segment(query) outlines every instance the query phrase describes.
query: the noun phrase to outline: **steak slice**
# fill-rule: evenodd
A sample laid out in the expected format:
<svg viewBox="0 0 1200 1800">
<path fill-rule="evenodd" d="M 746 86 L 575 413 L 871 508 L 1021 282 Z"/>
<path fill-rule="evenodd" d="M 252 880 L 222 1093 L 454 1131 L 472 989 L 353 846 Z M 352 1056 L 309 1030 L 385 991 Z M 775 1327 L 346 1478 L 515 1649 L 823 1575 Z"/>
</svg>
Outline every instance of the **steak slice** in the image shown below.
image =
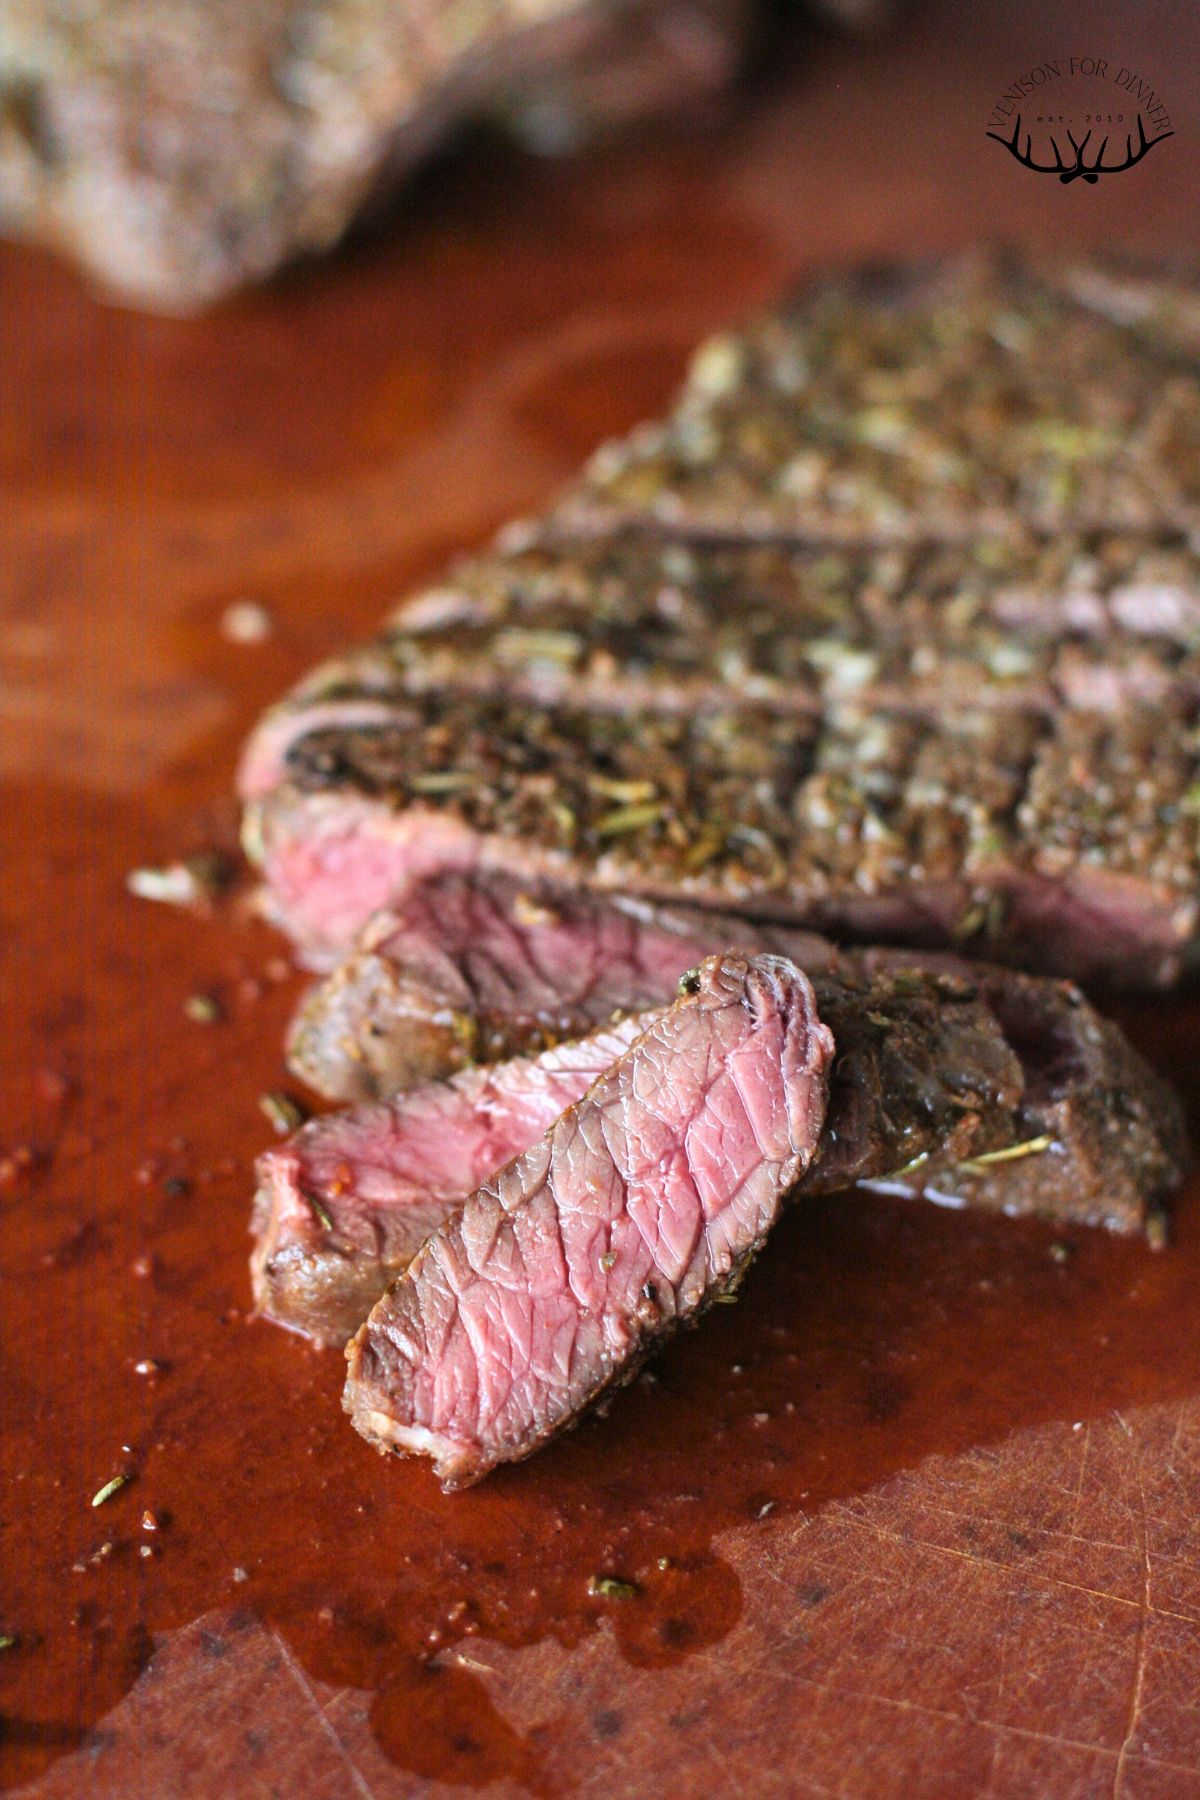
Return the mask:
<svg viewBox="0 0 1200 1800">
<path fill-rule="evenodd" d="M 1193 529 L 1200 515 L 1200 365 L 1194 332 L 1144 329 L 1143 320 L 1095 305 L 1077 268 L 1034 270 L 1007 256 L 974 255 L 942 262 L 868 270 L 807 289 L 790 305 L 701 348 L 673 414 L 599 450 L 558 514 L 564 528 L 604 533 L 629 525 L 700 538 L 868 542 L 949 541 L 1033 531 Z"/>
<path fill-rule="evenodd" d="M 262 1156 L 252 1227 L 258 1240 L 251 1264 L 257 1308 L 266 1316 L 327 1344 L 346 1342 L 392 1278 L 404 1269 L 427 1235 L 453 1215 L 483 1178 L 542 1135 L 649 1023 L 642 1014 L 577 1042 L 417 1088 L 386 1105 L 369 1106 L 311 1121 L 286 1145 Z M 953 1181 L 962 1159 L 1028 1141 L 1016 1112 L 1022 1089 L 1022 1069 L 985 1005 L 965 983 L 909 976 L 847 982 L 819 976 L 816 985 L 839 1024 L 826 1131 L 802 1189 L 810 1193 L 878 1179 L 899 1191 L 919 1193 L 940 1169 Z M 987 1180 L 990 1165 L 980 1164 L 973 1179 L 985 1205 L 1003 1206 L 1011 1185 L 1007 1160 Z M 1055 1196 L 1034 1186 L 1035 1198 L 1048 1210 Z M 1071 1217 L 1069 1183 L 1062 1214 Z"/>
<path fill-rule="evenodd" d="M 817 1152 L 796 1193 L 828 1192 L 859 1184 L 907 1197 L 1042 1217 L 1059 1225 L 1102 1225 L 1116 1232 L 1161 1234 L 1160 1202 L 1181 1180 L 1188 1158 L 1179 1102 L 1110 1023 L 1101 1019 L 1070 984 L 1046 981 L 947 957 L 916 968 L 905 951 L 840 952 L 812 938 L 807 972 L 836 1045 L 825 1122 Z M 325 1343 L 344 1342 L 429 1232 L 450 1217 L 492 1168 L 529 1146 L 648 1023 L 644 1013 L 570 1043 L 419 1087 L 390 1102 L 318 1118 L 260 1160 L 252 1268 L 260 1311 Z M 604 931 L 590 931 L 595 909 L 563 902 L 555 925 L 525 925 L 536 961 L 551 941 L 561 956 L 571 935 L 585 964 Z M 680 953 L 704 952 L 703 930 L 660 917 L 649 924 L 663 950 L 658 972 L 663 1001 L 675 992 Z M 743 923 L 735 942 L 747 954 L 771 936 Z M 457 902 L 441 881 L 434 890 L 449 918 Z M 638 994 L 649 986 L 644 962 L 632 960 Z"/>
<path fill-rule="evenodd" d="M 344 1345 L 393 1278 L 404 1270 L 428 1235 L 451 1218 L 481 1182 L 547 1132 L 557 1117 L 582 1096 L 650 1021 L 630 1016 L 618 1025 L 534 1057 L 462 1072 L 447 1082 L 428 1084 L 386 1106 L 365 1107 L 313 1119 L 289 1140 L 260 1157 L 252 1226 L 256 1241 L 251 1270 L 256 1306 L 266 1316 L 327 1345 Z"/>
<path fill-rule="evenodd" d="M 289 1036 L 289 1064 L 298 1075 L 328 1099 L 360 1101 L 388 1097 L 428 1080 L 584 1036 L 624 1014 L 661 1006 L 670 999 L 682 974 L 706 957 L 734 947 L 785 954 L 810 973 L 827 965 L 834 954 L 830 943 L 812 933 L 758 925 L 717 913 L 657 907 L 618 895 L 610 897 L 520 884 L 501 875 L 487 882 L 450 872 L 415 884 L 397 912 L 376 915 L 353 953 L 313 989 L 302 1003 Z"/>
<path fill-rule="evenodd" d="M 1030 1215 L 1058 1225 L 1086 1224 L 1124 1235 L 1145 1234 L 1156 1248 L 1166 1240 L 1165 1200 L 1180 1186 L 1192 1164 L 1186 1124 L 1178 1095 L 1136 1050 L 1119 1026 L 1096 1011 L 1073 984 L 941 956 L 926 956 L 914 967 L 911 953 L 889 948 L 844 954 L 839 965 L 890 975 L 897 981 L 926 979 L 937 970 L 983 1000 L 1005 1042 L 1021 1066 L 1022 1087 L 1005 1144 L 955 1156 L 933 1154 L 885 1177 L 862 1176 L 862 1185 L 884 1192 L 950 1206 L 997 1210 L 1011 1216 Z M 819 976 L 816 982 L 836 1034 L 841 1020 Z"/>
<path fill-rule="evenodd" d="M 1116 714 L 1064 713 L 1055 720 L 968 710 L 930 724 L 903 714 L 841 711 L 822 723 L 748 707 L 671 716 L 535 708 L 496 698 L 447 701 L 413 697 L 388 725 L 310 733 L 288 751 L 289 782 L 249 808 L 247 848 L 265 870 L 272 913 L 316 964 L 343 955 L 372 914 L 397 904 L 415 881 L 442 871 L 495 873 L 737 911 L 856 939 L 956 948 L 1077 978 L 1145 988 L 1170 984 L 1195 961 L 1200 908 L 1200 739 L 1189 715 L 1147 705 Z"/>
<path fill-rule="evenodd" d="M 834 1047 L 805 976 L 785 959 L 720 957 L 702 964 L 673 1006 L 658 1016 L 547 1134 L 471 1194 L 458 1218 L 431 1237 L 350 1343 L 344 1402 L 357 1429 L 382 1449 L 430 1455 L 445 1487 L 467 1486 L 497 1464 L 526 1456 L 636 1370 L 662 1338 L 736 1285 L 815 1151 L 825 1110 L 828 1067 Z"/>
<path fill-rule="evenodd" d="M 431 1232 L 451 1217 L 488 1175 L 535 1142 L 658 1015 L 660 1009 L 622 1019 L 580 1040 L 412 1089 L 385 1105 L 366 1106 L 311 1121 L 288 1142 L 261 1157 L 253 1226 L 258 1241 L 251 1265 L 259 1311 L 325 1342 L 344 1342 Z M 1019 1142 L 1018 1110 L 1023 1086 L 1022 1068 L 986 1004 L 969 984 L 948 976 L 903 974 L 817 975 L 814 987 L 837 1020 L 836 1048 L 824 1131 L 801 1191 L 838 1189 L 909 1166 L 953 1170 L 962 1158 Z M 660 985 L 663 1005 L 676 996 L 681 970 Z"/>
<path fill-rule="evenodd" d="M 949 954 L 887 948 L 840 950 L 818 935 L 693 909 L 669 909 L 635 901 L 446 875 L 415 887 L 402 913 L 375 920 L 367 946 L 315 988 L 301 1008 L 292 1035 L 293 1068 L 331 1098 L 383 1097 L 481 1060 L 527 1054 L 610 1023 L 614 1016 L 667 1003 L 685 970 L 721 949 L 782 954 L 804 966 L 839 1044 L 829 1119 L 838 1113 L 839 1074 L 869 1012 L 886 1014 L 901 1001 L 862 994 L 864 980 L 906 984 L 925 1011 L 891 1036 L 889 1048 L 918 1044 L 925 1081 L 953 1082 L 955 1065 L 978 1070 L 985 1041 L 998 1034 L 1020 1066 L 1016 1109 L 998 1136 L 1006 1147 L 1050 1138 L 1054 1155 L 961 1169 L 955 1158 L 974 1154 L 948 1146 L 937 1168 L 923 1164 L 900 1184 L 903 1192 L 1133 1231 L 1143 1229 L 1160 1196 L 1178 1184 L 1187 1157 L 1178 1101 L 1113 1023 L 1103 1018 L 1070 982 L 1038 978 Z M 895 1111 L 886 1095 L 917 1091 L 910 1067 L 905 1064 L 873 1083 L 882 1110 Z M 865 1153 L 856 1150 L 854 1181 L 867 1179 Z M 989 1010 L 984 1023 L 963 1006 L 976 1000 Z M 880 1166 L 893 1172 L 905 1158 L 891 1153 Z M 970 1026 L 951 1037 L 951 1013 Z M 935 1136 L 949 1136 L 943 1116 Z"/>
<path fill-rule="evenodd" d="M 815 715 L 847 702 L 933 717 L 967 706 L 1052 713 L 1066 706 L 1117 711 L 1129 704 L 1200 698 L 1200 562 L 1186 542 L 1122 536 L 855 550 L 778 545 L 695 545 L 622 534 L 596 541 L 563 539 L 534 526 L 503 534 L 503 549 L 457 566 L 443 583 L 403 604 L 378 639 L 315 670 L 260 723 L 244 755 L 239 783 L 245 796 L 266 794 L 285 777 L 287 750 L 305 735 L 334 727 L 384 725 L 413 693 L 503 694 L 532 703 L 619 711 L 722 710 L 739 701 L 786 713 Z"/>
</svg>

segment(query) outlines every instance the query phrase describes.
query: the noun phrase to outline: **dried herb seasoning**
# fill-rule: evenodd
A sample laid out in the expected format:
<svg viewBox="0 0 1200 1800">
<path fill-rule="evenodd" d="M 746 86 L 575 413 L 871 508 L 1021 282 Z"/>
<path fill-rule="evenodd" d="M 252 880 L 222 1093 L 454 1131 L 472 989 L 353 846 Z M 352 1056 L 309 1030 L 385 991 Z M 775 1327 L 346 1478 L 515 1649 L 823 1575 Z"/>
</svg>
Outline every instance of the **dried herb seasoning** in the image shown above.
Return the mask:
<svg viewBox="0 0 1200 1800">
<path fill-rule="evenodd" d="M 96 1508 L 104 1504 L 132 1480 L 132 1476 L 126 1471 L 118 1474 L 102 1485 L 91 1498 L 91 1507 Z"/>
<path fill-rule="evenodd" d="M 537 702 L 669 711 L 725 707 L 734 699 L 788 713 L 812 714 L 849 701 L 929 714 L 952 705 L 1050 712 L 1063 705 L 1110 709 L 1130 697 L 1200 695 L 1200 565 L 1181 535 L 1077 534 L 1048 542 L 1024 537 L 992 544 L 857 548 L 836 554 L 800 545 L 721 544 L 682 554 L 678 545 L 625 535 L 596 543 L 547 529 L 517 555 L 495 553 L 461 565 L 438 594 L 457 603 L 432 610 L 424 593 L 400 609 L 383 636 L 310 675 L 272 719 L 286 733 L 288 712 L 357 704 L 402 707 L 406 695 L 429 692 L 500 693 Z M 459 777 L 451 769 L 428 776 L 429 791 L 452 790 Z"/>
<path fill-rule="evenodd" d="M 283 1090 L 272 1090 L 262 1094 L 259 1099 L 259 1107 L 279 1135 L 287 1135 L 296 1130 L 304 1123 L 308 1116 L 307 1110 L 292 1096 Z"/>
<path fill-rule="evenodd" d="M 701 350 L 676 410 L 666 420 L 601 449 L 561 511 L 576 525 L 598 530 L 635 523 L 696 535 L 870 542 L 1010 536 L 1030 527 L 1051 536 L 1078 528 L 1150 530 L 1167 523 L 1188 530 L 1200 515 L 1200 370 L 1164 334 L 1137 330 L 1086 305 L 1063 283 L 1008 258 L 977 256 L 939 265 L 849 276 L 803 292 L 793 305 Z"/>
<path fill-rule="evenodd" d="M 627 1580 L 603 1575 L 591 1575 L 588 1580 L 587 1589 L 588 1594 L 595 1597 L 624 1600 L 636 1599 L 640 1591 L 636 1584 Z"/>
</svg>

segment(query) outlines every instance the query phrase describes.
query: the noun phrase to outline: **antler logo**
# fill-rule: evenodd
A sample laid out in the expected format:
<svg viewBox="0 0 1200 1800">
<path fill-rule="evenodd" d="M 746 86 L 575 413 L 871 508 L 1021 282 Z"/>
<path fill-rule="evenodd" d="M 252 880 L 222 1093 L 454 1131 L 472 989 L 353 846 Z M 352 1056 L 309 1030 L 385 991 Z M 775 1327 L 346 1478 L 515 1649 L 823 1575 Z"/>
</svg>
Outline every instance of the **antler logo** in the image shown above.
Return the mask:
<svg viewBox="0 0 1200 1800">
<path fill-rule="evenodd" d="M 1035 172 L 1056 174 L 1064 186 L 1079 178 L 1093 185 L 1104 175 L 1122 172 L 1134 166 L 1157 144 L 1175 135 L 1170 129 L 1147 140 L 1141 113 L 1137 115 L 1138 145 L 1134 147 L 1131 133 L 1127 133 L 1124 160 L 1109 164 L 1103 159 L 1110 140 L 1108 135 L 1100 142 L 1090 166 L 1085 160 L 1085 154 L 1093 133 L 1090 129 L 1078 143 L 1070 130 L 1066 129 L 1066 136 L 1074 155 L 1074 163 L 1065 162 L 1053 134 L 1049 140 L 1055 159 L 1053 163 L 1040 163 L 1032 157 L 1032 135 L 1027 131 L 1024 150 L 1020 148 L 1021 114 L 1017 115 L 1011 139 L 993 131 L 986 132 L 989 138 L 1005 145 L 1021 165 Z"/>
<path fill-rule="evenodd" d="M 1095 55 L 1043 60 L 1012 82 L 994 102 L 985 135 L 1003 146 L 1023 168 L 1057 177 L 1063 187 L 1078 181 L 1094 187 L 1103 176 L 1125 172 L 1140 163 L 1156 145 L 1175 135 L 1165 102 L 1151 82 L 1125 66 Z"/>
</svg>

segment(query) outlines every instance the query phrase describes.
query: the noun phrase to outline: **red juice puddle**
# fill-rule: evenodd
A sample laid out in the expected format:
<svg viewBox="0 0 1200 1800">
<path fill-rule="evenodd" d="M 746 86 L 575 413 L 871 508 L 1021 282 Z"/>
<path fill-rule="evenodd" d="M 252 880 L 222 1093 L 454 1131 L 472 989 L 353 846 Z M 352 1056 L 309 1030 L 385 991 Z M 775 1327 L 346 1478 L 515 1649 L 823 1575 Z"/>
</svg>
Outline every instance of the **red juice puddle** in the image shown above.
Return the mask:
<svg viewBox="0 0 1200 1800">
<path fill-rule="evenodd" d="M 1178 1210 L 1177 1245 L 1161 1255 L 1105 1237 L 858 1196 L 803 1204 L 782 1221 L 733 1306 L 715 1309 L 597 1417 L 532 1458 L 459 1495 L 443 1496 L 425 1465 L 380 1457 L 355 1436 L 339 1407 L 343 1360 L 245 1316 L 252 1161 L 266 1135 L 257 1095 L 284 1082 L 279 1050 L 294 983 L 240 983 L 279 950 L 267 933 L 224 916 L 196 917 L 120 900 L 120 871 L 142 859 L 142 820 L 99 811 L 93 842 L 67 807 L 57 868 L 110 894 L 84 946 L 60 932 L 61 914 L 22 889 L 24 954 L 42 973 L 35 1002 L 10 1030 L 10 1068 L 60 1065 L 81 1074 L 61 1120 L 30 1099 L 15 1134 L 46 1150 L 0 1192 L 0 1265 L 10 1297 L 0 1318 L 0 1409 L 6 1425 L 0 1634 L 17 1640 L 0 1654 L 0 1782 L 26 1782 L 101 1724 L 145 1668 L 155 1640 L 211 1612 L 236 1607 L 277 1629 L 311 1679 L 369 1694 L 371 1726 L 398 1766 L 469 1787 L 504 1777 L 539 1794 L 562 1763 L 561 1720 L 517 1731 L 497 1712 L 471 1663 L 474 1644 L 576 1646 L 602 1627 L 639 1670 L 670 1667 L 721 1641 L 738 1621 L 743 1597 L 719 1540 L 875 1487 L 932 1454 L 954 1455 L 1040 1423 L 1164 1401 L 1200 1391 L 1200 1342 L 1190 1327 L 1200 1252 L 1192 1196 Z M 219 991 L 229 1002 L 219 1023 L 191 1023 L 182 1010 L 192 991 Z M 1174 1043 L 1196 1009 L 1179 1005 L 1166 1013 Z M 91 1496 L 124 1471 L 132 1478 L 95 1508 Z"/>
</svg>

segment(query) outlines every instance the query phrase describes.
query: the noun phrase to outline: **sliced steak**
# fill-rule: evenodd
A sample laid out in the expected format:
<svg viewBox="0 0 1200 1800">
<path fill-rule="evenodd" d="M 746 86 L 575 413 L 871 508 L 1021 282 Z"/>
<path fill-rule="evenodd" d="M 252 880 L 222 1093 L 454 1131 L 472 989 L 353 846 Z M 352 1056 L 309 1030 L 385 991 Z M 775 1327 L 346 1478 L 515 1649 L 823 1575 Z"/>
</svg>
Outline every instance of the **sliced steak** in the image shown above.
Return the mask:
<svg viewBox="0 0 1200 1800">
<path fill-rule="evenodd" d="M 349 1344 L 345 1404 L 357 1428 L 380 1448 L 429 1455 L 446 1487 L 466 1486 L 497 1464 L 526 1456 L 635 1370 L 664 1336 L 735 1286 L 778 1215 L 783 1198 L 812 1161 L 823 1120 L 832 1043 L 805 976 L 785 959 L 722 957 L 705 963 L 683 993 L 537 1142 L 474 1192 L 455 1221 L 432 1236 Z"/>
<path fill-rule="evenodd" d="M 534 708 L 495 698 L 446 703 L 426 696 L 387 725 L 311 733 L 288 751 L 289 783 L 249 809 L 247 846 L 265 870 L 272 913 L 316 964 L 342 955 L 375 912 L 397 904 L 415 881 L 442 871 L 496 873 L 732 910 L 858 939 L 956 948 L 1085 980 L 1148 987 L 1170 984 L 1195 960 L 1200 903 L 1200 740 L 1189 715 L 1146 706 L 1114 714 L 1065 713 L 1053 721 L 968 710 L 931 724 L 901 714 L 841 712 L 822 724 L 750 708 L 672 717 Z"/>
<path fill-rule="evenodd" d="M 1129 704 L 1200 698 L 1200 560 L 1186 542 L 1120 536 L 859 550 L 749 544 L 701 546 L 621 534 L 594 542 L 561 539 L 533 527 L 503 534 L 505 548 L 457 567 L 443 583 L 403 605 L 378 639 L 319 668 L 263 720 L 247 747 L 239 779 L 245 796 L 266 794 L 285 777 L 287 750 L 311 731 L 383 724 L 414 693 L 502 694 L 531 703 L 625 711 L 722 710 L 737 700 L 787 713 L 814 715 L 847 702 L 931 717 L 968 707 L 1053 713 L 1066 706 L 1117 711 Z"/>
<path fill-rule="evenodd" d="M 837 1042 L 825 1124 L 815 1158 L 796 1192 L 809 1193 L 863 1184 L 891 1193 L 1133 1233 L 1160 1229 L 1160 1201 L 1179 1183 L 1187 1162 L 1179 1104 L 1113 1025 L 1101 1019 L 1069 983 L 1045 981 L 944 956 L 915 967 L 908 951 L 841 952 L 813 937 L 802 944 L 820 1012 Z M 260 1160 L 253 1267 L 260 1310 L 325 1342 L 343 1342 L 422 1241 L 500 1161 L 527 1148 L 644 1026 L 644 1013 L 569 1044 L 420 1087 L 391 1102 L 316 1120 Z M 473 976 L 446 954 L 464 920 L 477 916 L 492 945 L 528 938 L 521 965 L 512 965 L 514 1011 L 496 1014 L 510 1043 L 544 1036 L 521 983 L 544 996 L 552 967 L 570 980 L 565 1009 L 576 1003 L 575 973 L 610 936 L 597 916 L 604 903 L 561 900 L 555 920 L 505 917 L 497 893 L 470 902 L 447 879 L 431 885 L 425 930 L 468 989 Z M 617 905 L 625 924 L 643 931 L 657 961 L 634 954 L 626 963 L 638 1003 L 672 996 L 688 956 L 708 952 L 704 922 Z M 727 919 L 722 927 L 743 954 L 786 943 L 788 936 Z M 485 989 L 499 972 L 487 956 L 478 974 Z M 420 1011 L 419 992 L 408 989 L 409 1021 Z"/>
<path fill-rule="evenodd" d="M 908 983 L 916 1011 L 888 1046 L 908 1060 L 869 1079 L 855 1072 L 850 1086 L 877 1096 L 860 1110 L 877 1136 L 876 1111 L 895 1111 L 887 1093 L 912 1094 L 931 1082 L 954 1083 L 957 1068 L 978 1072 L 986 1043 L 998 1037 L 1020 1066 L 1019 1093 L 997 1139 L 1005 1150 L 1049 1138 L 1054 1150 L 963 1169 L 958 1159 L 976 1154 L 950 1143 L 945 1107 L 932 1111 L 943 1154 L 894 1183 L 898 1191 L 1133 1232 L 1144 1229 L 1160 1198 L 1178 1185 L 1187 1159 L 1179 1102 L 1112 1022 L 1103 1018 L 1070 982 L 1039 978 L 943 953 L 894 948 L 840 949 L 815 934 L 695 909 L 670 909 L 636 901 L 445 875 L 416 886 L 403 912 L 374 921 L 367 946 L 313 991 L 301 1009 L 292 1035 L 293 1067 L 321 1091 L 334 1098 L 382 1097 L 481 1059 L 528 1053 L 607 1024 L 616 1015 L 666 1003 L 686 969 L 722 949 L 787 955 L 805 968 L 839 1044 L 829 1116 L 837 1118 L 840 1074 L 870 1012 L 891 1015 Z M 858 1147 L 851 1180 L 866 1180 L 907 1160 L 893 1151 L 873 1161 Z M 863 995 L 863 983 L 883 977 L 896 988 L 892 997 Z M 987 1006 L 984 1024 L 967 1002 Z"/>
<path fill-rule="evenodd" d="M 1010 258 L 971 257 L 930 267 L 846 276 L 703 351 L 674 415 L 605 452 L 557 512 L 408 605 L 380 641 L 318 672 L 259 728 L 244 762 L 248 848 L 265 870 L 273 914 L 317 966 L 343 956 L 373 913 L 398 905 L 413 882 L 443 869 L 485 873 L 736 911 L 857 940 L 956 948 L 1088 981 L 1146 988 L 1171 984 L 1195 965 L 1200 924 L 1200 579 L 1200 372 L 1183 275 L 1157 298 L 1127 267 L 1024 266 Z"/>
<path fill-rule="evenodd" d="M 388 1097 L 424 1081 L 586 1035 L 620 1015 L 666 1004 L 683 973 L 708 956 L 733 948 L 787 954 L 811 975 L 835 954 L 826 940 L 804 931 L 758 926 L 722 914 L 657 907 L 633 899 L 519 884 L 500 875 L 488 882 L 453 873 L 416 883 L 397 912 L 376 915 L 353 953 L 311 991 L 297 1013 L 288 1043 L 290 1065 L 308 1084 L 329 1099 L 360 1100 Z"/>
<path fill-rule="evenodd" d="M 463 1072 L 445 1083 L 431 1083 L 387 1106 L 366 1107 L 313 1119 L 287 1142 L 260 1157 L 252 1227 L 256 1242 L 250 1270 L 259 1312 L 326 1345 L 344 1345 L 393 1278 L 404 1270 L 428 1235 L 452 1217 L 486 1178 L 548 1131 L 557 1117 L 579 1099 L 650 1021 L 631 1017 L 618 1025 L 535 1057 Z"/>
<path fill-rule="evenodd" d="M 1001 1145 L 950 1156 L 935 1154 L 884 1177 L 863 1176 L 863 1185 L 900 1196 L 1038 1217 L 1055 1225 L 1086 1224 L 1126 1235 L 1145 1233 L 1156 1248 L 1166 1241 L 1165 1201 L 1179 1188 L 1192 1162 L 1180 1098 L 1135 1049 L 1118 1025 L 1099 1014 L 1070 981 L 1053 981 L 946 957 L 928 956 L 914 967 L 911 953 L 885 948 L 842 957 L 860 970 L 888 973 L 897 981 L 926 979 L 938 969 L 984 1001 L 1021 1070 L 1022 1084 L 1008 1139 Z M 815 982 L 837 1034 L 839 1017 L 820 977 Z"/>
<path fill-rule="evenodd" d="M 1036 272 L 1011 258 L 978 255 L 940 263 L 873 270 L 821 284 L 741 332 L 714 340 L 699 352 L 678 405 L 667 419 L 602 448 L 558 514 L 565 528 L 605 533 L 630 525 L 700 538 L 872 542 L 950 541 L 1034 531 L 1193 529 L 1200 519 L 1200 362 L 1194 332 L 1147 328 L 1148 307 L 1135 319 L 1085 296 L 1079 270 Z"/>
<path fill-rule="evenodd" d="M 542 1136 L 658 1014 L 642 1012 L 567 1044 L 411 1089 L 387 1105 L 370 1105 L 316 1119 L 260 1159 L 253 1226 L 257 1242 L 251 1265 L 258 1307 L 265 1315 L 327 1343 L 344 1343 L 431 1231 L 450 1218 L 487 1176 Z M 939 1170 L 952 1177 L 963 1158 L 1023 1142 L 1023 1069 L 987 1004 L 964 980 L 908 972 L 815 976 L 814 988 L 835 1023 L 836 1048 L 825 1127 L 800 1192 L 828 1191 L 909 1168 L 912 1187 Z M 677 994 L 679 974 L 660 985 L 663 1003 Z M 1006 1164 L 990 1187 L 1004 1189 Z"/>
</svg>

